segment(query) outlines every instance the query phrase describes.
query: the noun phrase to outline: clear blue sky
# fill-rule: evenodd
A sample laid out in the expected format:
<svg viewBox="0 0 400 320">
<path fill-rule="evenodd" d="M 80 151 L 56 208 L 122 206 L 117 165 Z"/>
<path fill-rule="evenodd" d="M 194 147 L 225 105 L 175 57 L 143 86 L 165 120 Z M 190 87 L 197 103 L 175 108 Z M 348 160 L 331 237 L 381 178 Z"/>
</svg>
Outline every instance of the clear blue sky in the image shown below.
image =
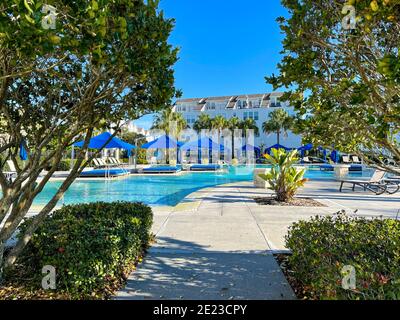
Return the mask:
<svg viewBox="0 0 400 320">
<path fill-rule="evenodd" d="M 170 39 L 170 43 L 180 48 L 179 60 L 175 67 L 176 86 L 182 90 L 184 98 L 242 94 L 261 93 L 271 91 L 272 87 L 265 83 L 264 77 L 277 72 L 276 66 L 280 59 L 282 35 L 276 21 L 277 17 L 286 15 L 286 11 L 281 5 L 279 0 L 161 0 L 160 5 L 166 16 L 176 20 L 176 26 Z M 140 126 L 147 128 L 151 125 L 152 116 L 147 116 L 135 122 Z"/>
</svg>

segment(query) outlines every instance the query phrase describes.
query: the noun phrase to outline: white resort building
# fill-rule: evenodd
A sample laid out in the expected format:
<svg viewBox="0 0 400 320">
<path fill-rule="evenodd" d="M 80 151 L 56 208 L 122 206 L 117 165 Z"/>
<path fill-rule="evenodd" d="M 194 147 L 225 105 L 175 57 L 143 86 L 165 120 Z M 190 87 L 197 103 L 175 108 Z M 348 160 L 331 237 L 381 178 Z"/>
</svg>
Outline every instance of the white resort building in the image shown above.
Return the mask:
<svg viewBox="0 0 400 320">
<path fill-rule="evenodd" d="M 268 118 L 269 113 L 279 108 L 284 108 L 290 115 L 294 115 L 294 109 L 286 102 L 280 100 L 283 93 L 273 92 L 275 93 L 256 94 L 229 96 L 199 98 L 183 99 L 177 100 L 173 107 L 173 111 L 181 113 L 191 128 L 201 113 L 205 113 L 212 117 L 219 115 L 229 119 L 235 116 L 242 120 L 249 118 L 254 119 L 258 126 L 259 130 L 259 136 L 254 137 L 256 146 L 263 144 L 267 147 L 273 145 L 277 142 L 276 134 L 265 134 L 262 129 L 262 125 Z M 286 138 L 283 134 L 280 139 L 280 143 L 287 147 L 293 148 L 301 146 L 301 136 L 289 132 Z"/>
</svg>

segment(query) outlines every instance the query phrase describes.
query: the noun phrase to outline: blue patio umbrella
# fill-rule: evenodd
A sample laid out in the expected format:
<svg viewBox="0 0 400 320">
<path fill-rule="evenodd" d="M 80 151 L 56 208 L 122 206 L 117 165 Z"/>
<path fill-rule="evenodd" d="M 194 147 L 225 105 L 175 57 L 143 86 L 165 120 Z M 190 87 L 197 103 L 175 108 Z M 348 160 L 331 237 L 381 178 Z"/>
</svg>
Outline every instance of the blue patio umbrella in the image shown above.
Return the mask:
<svg viewBox="0 0 400 320">
<path fill-rule="evenodd" d="M 123 149 L 128 151 L 128 156 L 132 155 L 131 154 L 131 151 L 137 147 L 135 146 L 130 144 L 116 137 L 113 137 L 107 144 L 107 141 L 112 137 L 111 133 L 107 132 L 103 133 L 90 139 L 88 148 L 93 149 L 99 149 L 103 147 L 106 149 Z M 81 149 L 84 145 L 84 141 L 79 141 L 74 144 L 75 147 L 80 147 Z"/>
<path fill-rule="evenodd" d="M 293 150 L 291 149 L 293 148 L 289 148 L 279 144 L 274 144 L 276 145 L 271 146 L 265 150 L 265 154 L 266 153 L 270 154 L 271 150 L 274 149 L 283 149 L 287 151 Z"/>
<path fill-rule="evenodd" d="M 141 148 L 146 149 L 172 149 L 179 148 L 179 143 L 175 140 L 167 135 L 164 135 L 156 139 L 141 146 Z"/>
<path fill-rule="evenodd" d="M 180 163 L 179 154 L 179 148 L 181 147 L 182 143 L 177 141 L 169 136 L 168 135 L 164 135 L 156 139 L 141 146 L 141 148 L 146 149 L 177 149 L 177 162 Z"/>
<path fill-rule="evenodd" d="M 204 149 L 208 149 L 211 154 L 212 150 L 220 150 L 220 152 L 224 152 L 225 148 L 224 146 L 215 142 L 210 138 L 206 137 L 203 137 L 198 140 L 190 141 L 184 144 L 181 148 L 182 151 L 186 151 L 195 150 L 195 149 L 199 150 L 199 162 L 201 159 L 201 150 Z"/>
<path fill-rule="evenodd" d="M 323 158 L 326 162 L 327 158 L 327 151 L 324 147 L 320 146 L 318 148 L 319 151 L 322 151 L 323 157 Z"/>
<path fill-rule="evenodd" d="M 339 151 L 335 150 L 333 150 L 330 155 L 330 158 L 336 163 L 338 163 L 340 159 L 340 155 Z"/>
<path fill-rule="evenodd" d="M 22 141 L 20 145 L 20 149 L 19 154 L 21 160 L 26 161 L 28 158 L 28 154 L 27 150 L 25 146 L 25 141 Z"/>
<path fill-rule="evenodd" d="M 222 152 L 224 151 L 225 147 L 215 142 L 210 138 L 205 137 L 195 141 L 190 141 L 184 144 L 181 148 L 181 150 L 186 151 L 192 150 L 197 148 L 198 149 L 220 150 Z"/>
<path fill-rule="evenodd" d="M 304 145 L 296 149 L 299 151 L 300 151 L 301 155 L 301 157 L 304 157 L 305 155 L 305 151 L 308 151 L 313 149 L 313 144 L 309 143 L 311 144 Z"/>
</svg>

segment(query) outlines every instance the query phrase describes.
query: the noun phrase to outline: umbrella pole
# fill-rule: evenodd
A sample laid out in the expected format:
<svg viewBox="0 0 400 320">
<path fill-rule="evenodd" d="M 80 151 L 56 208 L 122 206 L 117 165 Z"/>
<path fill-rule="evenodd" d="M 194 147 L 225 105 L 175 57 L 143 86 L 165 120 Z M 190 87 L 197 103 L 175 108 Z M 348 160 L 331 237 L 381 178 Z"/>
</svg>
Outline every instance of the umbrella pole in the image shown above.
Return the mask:
<svg viewBox="0 0 400 320">
<path fill-rule="evenodd" d="M 70 168 L 72 171 L 72 169 L 74 165 L 75 151 L 74 146 L 72 146 L 71 155 L 71 159 Z"/>
</svg>

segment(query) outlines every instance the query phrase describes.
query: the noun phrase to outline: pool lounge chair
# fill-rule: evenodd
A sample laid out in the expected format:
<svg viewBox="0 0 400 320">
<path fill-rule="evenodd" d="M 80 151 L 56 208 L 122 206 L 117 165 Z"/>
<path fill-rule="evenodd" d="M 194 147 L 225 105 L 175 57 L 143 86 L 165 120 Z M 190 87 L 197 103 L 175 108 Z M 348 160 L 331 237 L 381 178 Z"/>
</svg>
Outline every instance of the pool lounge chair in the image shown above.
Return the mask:
<svg viewBox="0 0 400 320">
<path fill-rule="evenodd" d="M 351 184 L 352 186 L 352 191 L 355 191 L 355 187 L 358 186 L 363 187 L 364 191 L 368 190 L 378 195 L 380 195 L 386 192 L 388 187 L 388 186 L 384 181 L 384 177 L 386 173 L 386 172 L 380 170 L 376 170 L 373 175 L 369 180 L 353 180 L 349 179 L 343 180 L 339 180 L 341 184 L 340 183 L 340 187 L 339 191 L 342 192 L 342 191 L 344 184 Z"/>
<path fill-rule="evenodd" d="M 177 173 L 181 171 L 181 168 L 176 166 L 153 166 L 151 167 L 142 169 L 141 173 L 152 174 L 170 174 Z"/>
<path fill-rule="evenodd" d="M 222 168 L 221 167 L 221 166 L 217 164 L 195 164 L 197 165 L 193 165 L 190 167 L 190 171 L 216 171 Z"/>
<path fill-rule="evenodd" d="M 121 162 L 116 158 L 113 157 L 109 157 L 108 159 L 108 163 L 112 166 L 119 167 L 121 167 L 128 165 Z"/>
<path fill-rule="evenodd" d="M 330 164 L 322 164 L 324 165 L 320 165 L 320 170 L 323 171 L 334 171 L 334 166 Z"/>
<path fill-rule="evenodd" d="M 96 160 L 98 164 L 97 168 L 104 168 L 117 167 L 117 165 L 112 163 L 107 163 L 104 159 L 100 158 L 96 158 L 98 159 L 94 159 L 96 164 Z"/>
<path fill-rule="evenodd" d="M 350 160 L 349 156 L 342 156 L 342 162 L 345 164 L 351 164 L 352 162 Z"/>
<path fill-rule="evenodd" d="M 350 171 L 348 172 L 359 172 L 363 170 L 363 166 L 360 164 L 351 164 L 348 170 Z"/>
<path fill-rule="evenodd" d="M 97 158 L 93 158 L 95 159 L 92 159 L 92 161 L 94 165 L 94 166 L 96 169 L 103 168 L 104 168 L 104 165 L 100 164 L 99 160 Z"/>
<path fill-rule="evenodd" d="M 311 164 L 312 162 L 308 156 L 304 157 L 303 157 L 301 161 L 302 163 L 307 164 Z"/>
<path fill-rule="evenodd" d="M 126 175 L 129 173 L 125 170 L 117 168 L 110 168 L 108 169 L 96 169 L 84 171 L 81 172 L 80 177 L 83 178 L 97 178 L 116 177 Z"/>
<path fill-rule="evenodd" d="M 357 164 L 361 164 L 361 161 L 358 156 L 352 156 L 352 159 L 353 163 Z"/>
<path fill-rule="evenodd" d="M 394 194 L 400 191 L 400 177 L 396 178 L 384 178 L 383 181 L 387 186 L 387 188 L 386 192 L 390 194 Z"/>
</svg>

